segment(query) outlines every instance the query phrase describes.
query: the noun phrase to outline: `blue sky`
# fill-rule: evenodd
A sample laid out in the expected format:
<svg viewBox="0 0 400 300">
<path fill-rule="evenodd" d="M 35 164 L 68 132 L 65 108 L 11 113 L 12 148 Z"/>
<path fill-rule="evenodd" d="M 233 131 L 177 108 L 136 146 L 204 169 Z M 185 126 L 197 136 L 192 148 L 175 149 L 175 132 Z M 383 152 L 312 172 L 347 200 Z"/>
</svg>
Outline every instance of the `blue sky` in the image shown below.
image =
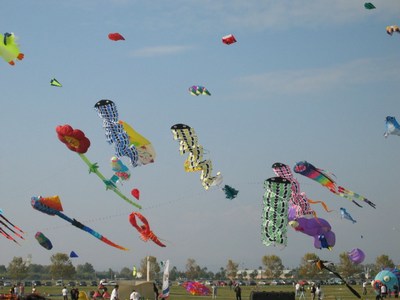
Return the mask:
<svg viewBox="0 0 400 300">
<path fill-rule="evenodd" d="M 15 32 L 25 59 L 12 67 L 1 61 L 1 103 L 3 119 L 0 180 L 1 196 L 0 207 L 11 220 L 27 231 L 26 240 L 19 246 L 0 238 L 1 251 L 0 264 L 7 264 L 14 256 L 31 257 L 34 263 L 49 264 L 52 253 L 75 251 L 80 256 L 73 264 L 89 262 L 98 270 L 138 265 L 143 257 L 151 254 L 161 260 L 170 259 L 172 265 L 183 269 L 188 258 L 193 258 L 200 265 L 216 271 L 231 259 L 246 268 L 258 268 L 264 255 L 278 254 L 287 267 L 297 266 L 305 253 L 314 252 L 324 259 L 338 261 L 339 254 L 357 247 L 365 250 L 367 262 L 373 262 L 378 255 L 387 254 L 398 264 L 400 226 L 398 222 L 399 200 L 399 156 L 400 138 L 396 136 L 383 137 L 385 116 L 391 115 L 400 119 L 399 86 L 400 68 L 400 34 L 386 35 L 385 26 L 399 24 L 400 6 L 399 0 L 378 0 L 373 2 L 378 9 L 366 10 L 360 0 L 238 1 L 234 0 L 170 1 L 101 0 L 41 1 L 3 0 L 0 21 L 1 32 Z M 307 178 L 297 175 L 302 190 L 312 199 L 324 201 L 337 212 L 328 214 L 316 207 L 317 214 L 330 222 L 336 235 L 336 245 L 332 251 L 314 249 L 312 238 L 289 229 L 287 247 L 265 247 L 261 242 L 262 182 L 274 174 L 270 166 L 276 161 L 292 165 L 304 159 L 336 175 L 338 183 L 367 197 L 377 204 L 377 210 L 368 207 L 358 208 Z M 141 241 L 137 232 L 128 222 L 128 215 L 135 209 L 106 189 L 94 175 L 88 175 L 87 168 L 79 158 L 58 141 L 54 130 L 57 125 L 67 124 L 84 131 L 92 143 L 86 157 L 100 164 L 100 170 L 106 175 L 112 176 L 109 161 L 114 152 L 105 140 L 102 123 L 92 106 L 100 99 L 111 99 L 116 103 L 120 116 L 153 143 L 157 153 L 156 163 L 131 169 L 132 178 L 120 188 L 127 194 L 135 187 L 141 190 L 141 213 L 147 217 L 153 231 L 167 244 L 166 249 Z M 235 200 L 227 200 L 219 189 L 203 190 L 197 174 L 185 173 L 177 142 L 173 140 L 170 127 L 178 122 L 193 127 L 213 164 L 215 172 L 221 171 L 225 183 L 241 191 Z M 77 219 L 131 250 L 123 252 L 107 246 L 56 217 L 51 217 L 33 210 L 30 205 L 30 197 L 60 195 L 66 215 Z M 42 231 L 52 240 L 54 247 L 50 252 L 41 248 L 33 237 L 37 231 Z M 187 88 L 193 85 L 204 85 L 212 96 L 190 96 Z M 356 225 L 339 218 L 339 207 L 345 207 L 357 221 Z M 235 34 L 238 43 L 228 46 L 221 43 L 221 36 Z M 114 43 L 107 38 L 109 32 L 120 32 L 127 40 Z M 62 88 L 50 87 L 49 80 L 54 77 L 64 84 Z"/>
</svg>

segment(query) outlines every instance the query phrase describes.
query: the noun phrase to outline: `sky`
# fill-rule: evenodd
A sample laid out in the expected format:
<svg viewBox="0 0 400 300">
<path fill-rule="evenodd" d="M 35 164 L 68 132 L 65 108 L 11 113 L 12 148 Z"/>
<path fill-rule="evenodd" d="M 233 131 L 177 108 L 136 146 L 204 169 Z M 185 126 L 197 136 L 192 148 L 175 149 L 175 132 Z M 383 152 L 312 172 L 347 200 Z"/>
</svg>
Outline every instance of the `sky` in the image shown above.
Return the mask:
<svg viewBox="0 0 400 300">
<path fill-rule="evenodd" d="M 231 259 L 242 268 L 259 268 L 265 255 L 278 255 L 287 268 L 298 266 L 305 253 L 316 253 L 320 258 L 338 262 L 341 253 L 360 247 L 366 254 L 365 263 L 373 263 L 378 255 L 385 254 L 400 265 L 399 184 L 399 136 L 384 137 L 386 116 L 400 117 L 400 34 L 387 35 L 385 27 L 400 23 L 400 2 L 396 0 L 375 0 L 375 10 L 366 10 L 362 0 L 282 0 L 278 1 L 198 0 L 83 0 L 55 1 L 3 0 L 0 21 L 1 32 L 15 32 L 24 59 L 11 66 L 2 60 L 0 64 L 1 107 L 2 123 L 0 153 L 0 207 L 7 218 L 26 231 L 25 240 L 18 245 L 0 237 L 0 264 L 8 265 L 14 256 L 32 257 L 32 263 L 48 265 L 52 254 L 75 251 L 80 257 L 72 260 L 74 265 L 91 263 L 98 271 L 139 265 L 141 260 L 148 255 L 156 256 L 159 261 L 169 259 L 171 265 L 183 271 L 189 258 L 212 271 L 217 271 Z M 376 204 L 376 209 L 366 206 L 359 208 L 346 199 L 334 195 L 321 185 L 299 174 L 294 174 L 309 199 L 325 201 L 334 212 L 328 213 L 318 206 L 313 206 L 319 217 L 328 220 L 336 236 L 336 244 L 332 251 L 313 248 L 313 238 L 289 228 L 287 246 L 264 246 L 261 241 L 261 218 L 264 179 L 275 176 L 270 166 L 277 161 L 292 166 L 303 159 L 336 175 L 337 183 L 365 196 Z M 103 98 L 115 101 L 120 117 L 153 143 L 157 156 L 154 163 L 130 169 L 132 178 L 119 187 L 128 196 L 133 187 L 140 190 L 140 211 L 148 220 L 153 231 L 167 246 L 162 248 L 151 242 L 144 242 L 128 221 L 129 213 L 139 210 L 106 189 L 75 153 L 69 151 L 56 137 L 55 126 L 67 124 L 84 132 L 91 142 L 87 157 L 98 164 L 102 173 L 111 178 L 110 158 L 114 155 L 114 148 L 106 142 L 101 120 L 94 109 L 94 104 Z M 179 154 L 179 143 L 173 139 L 170 127 L 178 122 L 194 128 L 207 157 L 213 161 L 214 173 L 220 171 L 226 184 L 240 191 L 237 198 L 229 201 L 219 187 L 204 191 L 197 173 L 186 173 L 182 167 L 186 157 Z M 76 219 L 131 250 L 123 251 L 110 247 L 59 218 L 46 215 L 31 209 L 30 198 L 39 195 L 60 197 L 66 215 Z M 43 232 L 55 246 L 49 251 L 41 247 L 33 237 L 37 231 Z M 191 85 L 203 85 L 210 91 L 211 96 L 193 96 L 187 91 Z M 345 207 L 358 222 L 354 224 L 340 218 L 339 207 Z M 221 42 L 222 35 L 235 34 L 237 43 L 228 46 Z M 120 32 L 126 40 L 115 42 L 107 39 L 110 32 Z M 53 77 L 64 85 L 60 88 L 50 86 Z"/>
</svg>

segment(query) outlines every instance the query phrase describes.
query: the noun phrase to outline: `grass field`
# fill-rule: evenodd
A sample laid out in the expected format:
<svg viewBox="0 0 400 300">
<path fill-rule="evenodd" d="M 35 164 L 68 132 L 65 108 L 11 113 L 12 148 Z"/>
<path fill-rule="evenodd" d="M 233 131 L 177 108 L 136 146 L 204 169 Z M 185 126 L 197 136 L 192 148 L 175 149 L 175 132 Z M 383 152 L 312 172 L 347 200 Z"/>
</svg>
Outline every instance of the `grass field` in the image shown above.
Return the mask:
<svg viewBox="0 0 400 300">
<path fill-rule="evenodd" d="M 324 295 L 323 300 L 341 300 L 358 299 L 343 285 L 325 285 L 321 287 Z M 294 286 L 287 286 L 282 285 L 278 286 L 242 286 L 242 299 L 245 300 L 249 299 L 251 291 L 257 291 L 294 292 Z M 175 284 L 171 286 L 170 293 L 170 299 L 188 300 L 201 299 L 211 299 L 211 296 L 195 296 L 191 295 L 182 287 Z M 41 287 L 37 287 L 37 291 L 42 295 L 55 300 L 62 300 L 61 291 L 62 287 L 56 286 L 46 287 L 45 285 Z M 226 299 L 235 300 L 236 299 L 234 291 L 227 287 L 218 287 L 217 294 L 217 299 L 220 300 L 228 300 Z M 371 287 L 368 288 L 368 294 L 363 299 L 375 300 L 375 295 Z M 89 294 L 90 291 L 95 290 L 95 287 L 78 287 L 80 291 L 85 291 Z M 352 287 L 356 289 L 362 295 L 362 289 L 361 285 L 353 285 Z M 8 288 L 4 287 L 0 287 L 0 293 L 8 293 Z M 311 300 L 309 290 L 306 290 L 306 300 Z M 31 288 L 26 288 L 25 293 L 29 293 Z M 109 291 L 111 292 L 112 287 L 109 287 Z M 128 299 L 120 299 L 124 300 Z"/>
</svg>

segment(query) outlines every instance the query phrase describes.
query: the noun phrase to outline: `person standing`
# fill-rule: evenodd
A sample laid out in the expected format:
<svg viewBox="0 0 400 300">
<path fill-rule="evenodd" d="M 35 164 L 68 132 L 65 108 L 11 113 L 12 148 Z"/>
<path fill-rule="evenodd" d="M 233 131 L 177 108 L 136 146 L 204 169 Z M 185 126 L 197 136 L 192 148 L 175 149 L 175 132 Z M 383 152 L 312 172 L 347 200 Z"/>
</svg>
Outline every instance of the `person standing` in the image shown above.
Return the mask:
<svg viewBox="0 0 400 300">
<path fill-rule="evenodd" d="M 214 283 L 212 286 L 212 298 L 215 299 L 217 298 L 217 287 Z"/>
<path fill-rule="evenodd" d="M 363 281 L 362 285 L 363 291 L 363 295 L 366 295 L 367 293 L 367 282 L 365 281 Z"/>
<path fill-rule="evenodd" d="M 310 291 L 311 295 L 311 300 L 315 300 L 316 292 L 316 290 L 315 283 L 313 283 L 312 282 Z"/>
<path fill-rule="evenodd" d="M 241 289 L 239 285 L 240 284 L 236 284 L 234 291 L 235 291 L 236 296 L 236 300 L 241 300 Z"/>
<path fill-rule="evenodd" d="M 130 300 L 139 300 L 140 296 L 140 294 L 135 290 L 134 289 L 130 295 Z"/>
<path fill-rule="evenodd" d="M 159 292 L 157 286 L 155 282 L 153 282 L 153 289 L 155 300 L 157 300 L 159 296 Z"/>
<path fill-rule="evenodd" d="M 68 300 L 68 291 L 65 285 L 62 290 L 62 292 L 63 300 Z"/>
<path fill-rule="evenodd" d="M 318 300 L 322 300 L 323 296 L 322 289 L 320 284 L 318 284 L 316 288 L 316 292 L 317 298 Z"/>
<path fill-rule="evenodd" d="M 300 287 L 300 285 L 298 281 L 295 285 L 295 297 L 299 297 Z"/>
<path fill-rule="evenodd" d="M 299 300 L 302 299 L 306 300 L 305 299 L 305 288 L 303 284 L 301 284 L 299 290 L 299 294 L 300 292 L 299 296 Z"/>
<path fill-rule="evenodd" d="M 399 289 L 398 285 L 395 284 L 393 287 L 394 293 L 394 297 L 397 298 L 398 298 L 399 294 Z"/>
<path fill-rule="evenodd" d="M 119 290 L 119 285 L 115 285 L 113 290 L 112 291 L 111 295 L 110 300 L 119 300 L 119 293 L 118 288 Z"/>
</svg>

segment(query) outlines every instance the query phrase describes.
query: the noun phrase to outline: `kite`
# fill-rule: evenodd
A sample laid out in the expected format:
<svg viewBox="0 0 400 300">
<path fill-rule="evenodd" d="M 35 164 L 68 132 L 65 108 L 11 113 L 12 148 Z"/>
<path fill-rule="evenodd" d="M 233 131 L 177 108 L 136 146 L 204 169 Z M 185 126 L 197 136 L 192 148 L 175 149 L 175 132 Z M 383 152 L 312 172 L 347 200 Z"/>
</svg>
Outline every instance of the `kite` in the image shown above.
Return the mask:
<svg viewBox="0 0 400 300">
<path fill-rule="evenodd" d="M 372 207 L 376 209 L 375 204 L 363 196 L 345 188 L 341 186 L 338 186 L 331 176 L 325 171 L 317 168 L 310 163 L 306 161 L 301 161 L 294 166 L 294 172 L 298 173 L 316 181 L 327 188 L 333 193 L 344 198 L 349 200 L 361 208 L 362 206 L 354 200 L 358 200 L 363 201 Z"/>
<path fill-rule="evenodd" d="M 116 178 L 113 176 L 114 179 L 111 180 L 114 182 L 115 182 L 119 180 L 127 180 L 129 179 L 131 175 L 129 170 L 118 157 L 113 156 L 111 159 L 111 165 L 112 169 L 115 173 Z"/>
<path fill-rule="evenodd" d="M 133 266 L 132 273 L 132 275 L 135 279 L 137 275 L 137 270 L 136 266 Z"/>
<path fill-rule="evenodd" d="M 131 193 L 133 197 L 135 197 L 138 201 L 140 197 L 140 192 L 139 190 L 135 188 L 136 189 L 132 189 Z"/>
<path fill-rule="evenodd" d="M 211 94 L 206 88 L 202 86 L 198 86 L 194 85 L 189 88 L 189 92 L 194 96 L 205 95 L 211 96 Z"/>
<path fill-rule="evenodd" d="M 267 246 L 281 244 L 286 246 L 287 242 L 287 234 L 288 214 L 289 200 L 291 196 L 291 184 L 289 180 L 279 177 L 273 177 L 264 181 L 264 186 L 265 192 L 263 198 L 262 225 L 261 231 L 262 239 L 262 243 Z"/>
<path fill-rule="evenodd" d="M 17 226 L 12 223 L 3 215 L 3 212 L 0 208 L 0 234 L 4 236 L 6 238 L 18 244 L 19 244 L 18 241 L 11 235 L 13 234 L 19 238 L 24 239 L 25 238 L 21 235 L 25 233 L 24 231 L 23 231 Z M 6 232 L 8 231 L 12 232 L 10 233 Z"/>
<path fill-rule="evenodd" d="M 81 223 L 75 219 L 72 219 L 61 212 L 63 211 L 60 200 L 58 196 L 54 196 L 49 198 L 42 197 L 41 195 L 37 197 L 31 197 L 31 204 L 33 208 L 41 212 L 52 216 L 56 215 L 61 218 L 70 223 L 74 226 L 82 230 L 87 232 L 98 239 L 107 244 L 118 249 L 127 251 L 128 249 L 112 242 L 105 237 L 99 233 Z"/>
<path fill-rule="evenodd" d="M 110 33 L 109 35 L 108 33 L 108 38 L 111 40 L 116 41 L 125 40 L 125 38 L 119 33 Z"/>
<path fill-rule="evenodd" d="M 141 239 L 146 242 L 150 239 L 151 240 L 155 243 L 161 247 L 166 247 L 150 229 L 150 226 L 146 218 L 141 214 L 137 212 L 132 212 L 129 216 L 129 221 L 133 227 L 135 227 L 140 234 Z M 143 224 L 144 225 L 138 225 L 136 220 L 136 216 Z"/>
<path fill-rule="evenodd" d="M 237 42 L 237 41 L 234 36 L 233 34 L 230 34 L 222 37 L 222 42 L 227 45 L 229 45 Z"/>
<path fill-rule="evenodd" d="M 155 151 L 151 142 L 134 130 L 130 125 L 125 122 L 119 119 L 118 123 L 122 125 L 124 130 L 128 135 L 130 144 L 136 147 L 139 156 L 139 160 L 142 165 L 145 165 L 150 163 L 154 163 L 156 155 Z"/>
<path fill-rule="evenodd" d="M 391 134 L 400 136 L 400 126 L 395 117 L 389 116 L 387 116 L 385 126 L 386 124 L 386 130 L 384 134 L 385 139 L 386 138 Z"/>
<path fill-rule="evenodd" d="M 377 8 L 374 6 L 375 5 L 369 2 L 365 2 L 367 3 L 364 3 L 364 7 L 369 10 Z"/>
<path fill-rule="evenodd" d="M 341 217 L 342 219 L 346 219 L 352 222 L 353 222 L 353 224 L 357 222 L 357 221 L 353 219 L 351 215 L 348 213 L 346 209 L 341 207 L 340 210 Z"/>
<path fill-rule="evenodd" d="M 361 297 L 359 293 L 346 282 L 339 273 L 336 272 L 326 266 L 325 263 L 330 263 L 327 261 L 323 261 L 319 259 L 315 260 L 308 261 L 315 264 L 318 269 L 322 271 L 324 269 L 325 269 L 333 274 L 343 281 L 347 287 L 356 297 L 360 299 Z"/>
<path fill-rule="evenodd" d="M 139 158 L 137 149 L 134 145 L 130 144 L 129 137 L 123 127 L 118 121 L 118 112 L 115 103 L 110 100 L 104 99 L 97 102 L 94 107 L 98 115 L 103 121 L 103 127 L 105 131 L 106 141 L 110 144 L 114 144 L 115 150 L 115 155 L 119 158 L 125 156 L 129 158 L 131 163 L 132 167 L 138 166 L 138 160 Z"/>
<path fill-rule="evenodd" d="M 188 157 L 184 164 L 186 172 L 197 171 L 201 171 L 200 179 L 204 188 L 204 189 L 208 190 L 211 186 L 218 185 L 222 182 L 222 175 L 218 172 L 216 176 L 212 176 L 212 164 L 211 160 L 203 160 L 203 147 L 198 143 L 198 139 L 194 129 L 187 125 L 183 124 L 176 124 L 171 127 L 172 134 L 174 139 L 179 141 L 180 147 L 180 154 L 182 155 L 188 152 Z"/>
<path fill-rule="evenodd" d="M 237 197 L 237 194 L 240 192 L 235 189 L 227 185 L 225 185 L 222 189 L 225 193 L 226 198 L 231 200 Z"/>
<path fill-rule="evenodd" d="M 79 256 L 73 251 L 71 251 L 69 257 L 72 258 L 78 258 Z"/>
<path fill-rule="evenodd" d="M 365 258 L 365 254 L 364 253 L 361 249 L 357 248 L 353 249 L 347 253 L 350 260 L 355 264 L 359 264 L 363 262 Z"/>
<path fill-rule="evenodd" d="M 388 26 L 386 27 L 386 31 L 389 35 L 393 35 L 394 32 L 400 33 L 400 29 L 399 26 L 395 25 L 390 25 L 392 26 Z"/>
<path fill-rule="evenodd" d="M 50 82 L 51 86 L 60 87 L 62 87 L 62 85 L 57 79 L 53 78 Z"/>
<path fill-rule="evenodd" d="M 0 55 L 5 61 L 14 66 L 15 64 L 14 60 L 16 59 L 21 60 L 24 58 L 24 54 L 20 52 L 19 47 L 19 46 L 16 42 L 16 38 L 14 34 L 12 33 L 5 33 L 4 35 L 0 34 Z"/>
<path fill-rule="evenodd" d="M 182 284 L 182 285 L 186 290 L 188 292 L 192 295 L 197 295 L 206 296 L 210 295 L 210 289 L 201 283 L 199 282 L 191 281 L 187 281 Z"/>
<path fill-rule="evenodd" d="M 395 267 L 393 268 L 385 267 L 376 275 L 374 279 L 371 283 L 372 286 L 375 290 L 380 291 L 380 286 L 383 282 L 386 285 L 388 290 L 393 291 L 398 290 L 400 283 L 400 271 L 399 269 Z"/>
<path fill-rule="evenodd" d="M 56 127 L 56 132 L 59 140 L 67 146 L 67 148 L 74 152 L 76 152 L 87 165 L 89 168 L 89 173 L 94 173 L 102 180 L 106 187 L 106 190 L 110 189 L 111 190 L 123 199 L 129 203 L 141 209 L 141 206 L 135 203 L 127 197 L 120 191 L 112 180 L 106 179 L 104 175 L 99 171 L 97 163 L 92 163 L 85 155 L 90 146 L 90 141 L 81 130 L 77 129 L 73 129 L 70 125 L 61 125 Z"/>
<path fill-rule="evenodd" d="M 35 235 L 35 239 L 38 241 L 41 246 L 48 250 L 50 250 L 54 247 L 53 246 L 50 240 L 41 232 L 37 232 Z"/>
</svg>

